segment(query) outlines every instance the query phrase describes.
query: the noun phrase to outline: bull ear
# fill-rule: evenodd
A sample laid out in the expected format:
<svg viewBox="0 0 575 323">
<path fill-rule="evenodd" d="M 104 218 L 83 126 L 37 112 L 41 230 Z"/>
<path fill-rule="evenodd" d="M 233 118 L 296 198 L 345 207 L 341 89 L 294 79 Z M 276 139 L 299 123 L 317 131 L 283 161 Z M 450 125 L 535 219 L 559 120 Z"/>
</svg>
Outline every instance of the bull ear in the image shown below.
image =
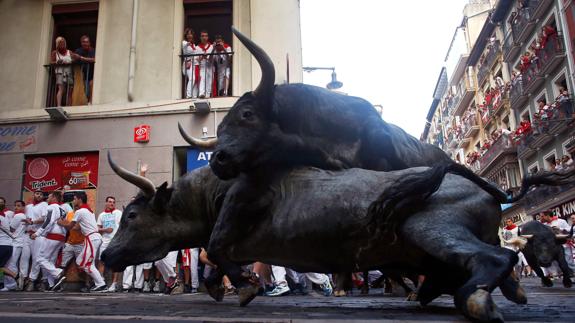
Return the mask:
<svg viewBox="0 0 575 323">
<path fill-rule="evenodd" d="M 152 204 L 152 208 L 157 211 L 165 211 L 168 203 L 171 198 L 172 192 L 173 192 L 173 188 L 168 188 L 167 186 L 167 182 L 164 182 L 161 186 L 157 188 L 156 192 L 151 202 Z"/>
</svg>

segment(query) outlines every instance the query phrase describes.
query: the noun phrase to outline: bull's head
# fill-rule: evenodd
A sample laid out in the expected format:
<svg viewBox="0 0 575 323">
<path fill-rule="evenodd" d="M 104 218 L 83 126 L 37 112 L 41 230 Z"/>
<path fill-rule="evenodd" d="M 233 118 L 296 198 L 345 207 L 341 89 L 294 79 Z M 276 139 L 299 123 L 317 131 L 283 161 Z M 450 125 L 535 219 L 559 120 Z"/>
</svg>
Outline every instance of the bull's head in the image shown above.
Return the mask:
<svg viewBox="0 0 575 323">
<path fill-rule="evenodd" d="M 170 250 L 174 249 L 173 242 L 177 241 L 178 237 L 182 238 L 189 233 L 184 225 L 166 214 L 166 207 L 174 189 L 168 188 L 166 182 L 156 189 L 153 183 L 148 179 L 130 172 L 115 163 L 108 152 L 108 160 L 111 167 L 117 175 L 136 186 L 141 190 L 134 199 L 127 206 L 124 210 L 119 228 L 109 246 L 102 255 L 102 260 L 115 271 L 119 271 L 128 266 L 157 260 L 163 258 Z"/>
<path fill-rule="evenodd" d="M 220 124 L 217 132 L 218 136 L 216 148 L 210 161 L 210 165 L 214 173 L 222 179 L 228 179 L 236 177 L 248 163 L 253 166 L 258 164 L 257 160 L 264 157 L 254 152 L 264 150 L 259 146 L 262 138 L 269 134 L 271 105 L 274 90 L 275 72 L 274 66 L 272 61 L 265 51 L 232 26 L 233 32 L 257 60 L 262 71 L 261 81 L 255 90 L 244 94 L 234 105 Z M 214 148 L 215 140 L 207 142 L 182 134 L 190 144 L 203 148 Z"/>
<path fill-rule="evenodd" d="M 563 257 L 563 251 L 560 246 L 567 242 L 567 241 L 572 235 L 572 231 L 570 235 L 566 234 L 560 234 L 556 233 L 551 230 L 546 230 L 543 232 L 539 232 L 535 234 L 521 234 L 520 229 L 518 233 L 520 237 L 527 240 L 527 244 L 523 247 L 529 246 L 531 247 L 538 262 L 543 267 L 549 267 L 556 257 Z"/>
</svg>

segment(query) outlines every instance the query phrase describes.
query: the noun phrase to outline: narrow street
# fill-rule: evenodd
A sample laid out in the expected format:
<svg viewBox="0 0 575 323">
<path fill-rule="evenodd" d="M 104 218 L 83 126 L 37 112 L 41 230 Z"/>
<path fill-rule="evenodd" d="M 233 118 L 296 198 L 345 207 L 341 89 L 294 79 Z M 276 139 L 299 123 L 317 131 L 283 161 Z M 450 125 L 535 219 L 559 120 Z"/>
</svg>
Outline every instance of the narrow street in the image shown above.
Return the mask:
<svg viewBox="0 0 575 323">
<path fill-rule="evenodd" d="M 44 323 L 78 321 L 88 322 L 92 321 L 123 322 L 127 320 L 183 322 L 215 321 L 274 322 L 354 320 L 363 321 L 367 320 L 410 321 L 428 321 L 457 322 L 466 321 L 464 317 L 455 310 L 451 297 L 444 296 L 435 301 L 429 306 L 424 308 L 413 302 L 405 302 L 402 297 L 382 296 L 382 289 L 372 290 L 369 296 L 356 295 L 342 298 L 324 297 L 313 292 L 308 296 L 258 297 L 246 308 L 239 308 L 236 296 L 227 297 L 222 303 L 216 303 L 206 294 L 187 294 L 172 296 L 153 294 L 132 294 L 124 293 L 102 294 L 58 293 L 8 293 L 0 294 L 0 317 L 3 322 L 40 322 Z M 494 292 L 494 299 L 508 322 L 573 322 L 575 311 L 573 304 L 575 297 L 575 289 L 566 289 L 559 285 L 549 288 L 540 288 L 538 279 L 530 278 L 522 282 L 528 293 L 529 305 L 517 305 L 505 300 L 498 290 Z"/>
</svg>

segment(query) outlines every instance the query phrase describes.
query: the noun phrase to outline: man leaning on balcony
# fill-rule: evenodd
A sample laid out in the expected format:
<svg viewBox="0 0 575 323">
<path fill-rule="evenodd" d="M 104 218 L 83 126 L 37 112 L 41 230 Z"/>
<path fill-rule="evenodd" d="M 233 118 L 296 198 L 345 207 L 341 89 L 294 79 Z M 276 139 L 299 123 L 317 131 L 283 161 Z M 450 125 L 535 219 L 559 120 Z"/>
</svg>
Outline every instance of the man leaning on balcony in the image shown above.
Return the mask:
<svg viewBox="0 0 575 323">
<path fill-rule="evenodd" d="M 94 72 L 95 54 L 95 49 L 91 46 L 91 42 L 89 36 L 85 35 L 80 37 L 81 48 L 76 49 L 75 53 L 79 56 L 79 60 L 82 64 L 82 70 L 84 81 L 89 83 L 89 91 L 86 91 L 87 94 L 88 104 L 92 103 L 93 76 Z"/>
</svg>

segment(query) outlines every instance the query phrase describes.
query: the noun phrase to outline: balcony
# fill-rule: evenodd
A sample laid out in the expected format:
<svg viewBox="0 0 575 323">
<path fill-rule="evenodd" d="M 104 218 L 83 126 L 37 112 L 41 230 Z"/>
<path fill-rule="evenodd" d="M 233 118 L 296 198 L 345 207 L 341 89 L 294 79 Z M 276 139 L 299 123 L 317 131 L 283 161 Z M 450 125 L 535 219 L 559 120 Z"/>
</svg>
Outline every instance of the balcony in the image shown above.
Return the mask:
<svg viewBox="0 0 575 323">
<path fill-rule="evenodd" d="M 499 160 L 503 160 L 505 156 L 510 155 L 515 155 L 517 152 L 517 148 L 505 137 L 501 135 L 491 146 L 479 159 L 480 169 L 480 174 L 484 174 L 491 166 L 496 164 Z"/>
<path fill-rule="evenodd" d="M 570 126 L 573 121 L 572 117 L 564 115 L 565 107 L 560 106 L 553 109 L 550 117 L 546 120 L 539 120 L 536 122 L 534 124 L 539 132 L 547 135 L 553 137 L 561 134 L 568 129 L 570 129 Z M 562 104 L 570 105 L 571 110 L 573 109 L 572 100 L 568 100 Z"/>
<path fill-rule="evenodd" d="M 183 73 L 181 94 L 183 98 L 198 98 L 223 97 L 231 96 L 231 77 L 232 61 L 234 52 L 224 50 L 218 53 L 215 49 L 212 53 L 206 54 L 190 54 L 180 55 Z M 202 65 L 201 60 L 208 61 L 214 69 L 208 72 L 197 65 L 193 65 L 192 62 Z"/>
<path fill-rule="evenodd" d="M 458 116 L 462 115 L 465 110 L 469 105 L 475 94 L 475 88 L 473 82 L 473 76 L 465 73 L 461 79 L 458 85 L 458 95 L 453 105 L 454 109 L 454 115 Z"/>
<path fill-rule="evenodd" d="M 515 42 L 519 44 L 525 41 L 525 39 L 531 35 L 536 24 L 534 20 L 532 20 L 532 13 L 536 4 L 536 0 L 530 0 L 528 5 L 524 8 L 520 9 L 517 16 L 513 19 L 511 23 L 511 27 L 513 35 Z"/>
<path fill-rule="evenodd" d="M 524 93 L 531 93 L 541 85 L 543 84 L 544 78 L 540 76 L 539 70 L 538 63 L 531 63 L 527 70 L 522 74 L 523 90 Z"/>
<path fill-rule="evenodd" d="M 78 61 L 74 61 L 70 64 L 48 64 L 43 66 L 47 69 L 48 77 L 48 87 L 46 99 L 46 107 L 67 106 L 76 106 L 87 105 L 91 97 L 91 77 L 93 74 L 93 64 Z M 59 87 L 58 82 L 61 81 L 61 93 L 58 95 Z"/>
<path fill-rule="evenodd" d="M 463 124 L 464 124 L 463 130 L 464 138 L 470 138 L 476 135 L 479 131 L 479 126 L 477 120 L 476 114 L 472 114 L 468 119 L 464 120 Z"/>
<path fill-rule="evenodd" d="M 509 33 L 505 39 L 504 42 L 502 50 L 503 52 L 503 60 L 507 62 L 513 61 L 517 56 L 520 52 L 520 44 L 516 43 L 514 40 L 513 34 Z"/>
<path fill-rule="evenodd" d="M 501 45 L 500 40 L 496 40 L 488 49 L 485 55 L 485 57 L 479 69 L 478 76 L 478 80 L 480 87 L 486 79 L 486 77 L 496 61 L 501 51 Z"/>
<path fill-rule="evenodd" d="M 529 5 L 534 7 L 533 11 L 532 12 L 532 20 L 535 21 L 543 16 L 548 10 L 550 6 L 553 2 L 553 0 L 532 0 L 530 4 Z"/>
<path fill-rule="evenodd" d="M 554 199 L 559 195 L 568 191 L 575 188 L 575 183 L 572 183 L 559 186 L 540 186 L 533 189 L 529 191 L 521 201 L 521 205 L 527 210 L 540 206 L 542 204 Z"/>
<path fill-rule="evenodd" d="M 523 139 L 521 143 L 519 145 L 517 149 L 517 155 L 519 159 L 526 159 L 535 154 L 537 150 L 531 147 L 530 144 L 534 138 L 530 135 Z"/>
<path fill-rule="evenodd" d="M 528 96 L 524 93 L 523 88 L 523 84 L 522 79 L 518 79 L 514 84 L 512 82 L 512 86 L 510 90 L 509 97 L 510 105 L 512 109 L 521 109 L 527 100 Z"/>
<path fill-rule="evenodd" d="M 544 48 L 540 52 L 540 70 L 541 76 L 551 72 L 562 62 L 565 57 L 565 50 L 562 41 L 562 36 L 555 35 L 551 37 L 550 36 Z"/>
</svg>

